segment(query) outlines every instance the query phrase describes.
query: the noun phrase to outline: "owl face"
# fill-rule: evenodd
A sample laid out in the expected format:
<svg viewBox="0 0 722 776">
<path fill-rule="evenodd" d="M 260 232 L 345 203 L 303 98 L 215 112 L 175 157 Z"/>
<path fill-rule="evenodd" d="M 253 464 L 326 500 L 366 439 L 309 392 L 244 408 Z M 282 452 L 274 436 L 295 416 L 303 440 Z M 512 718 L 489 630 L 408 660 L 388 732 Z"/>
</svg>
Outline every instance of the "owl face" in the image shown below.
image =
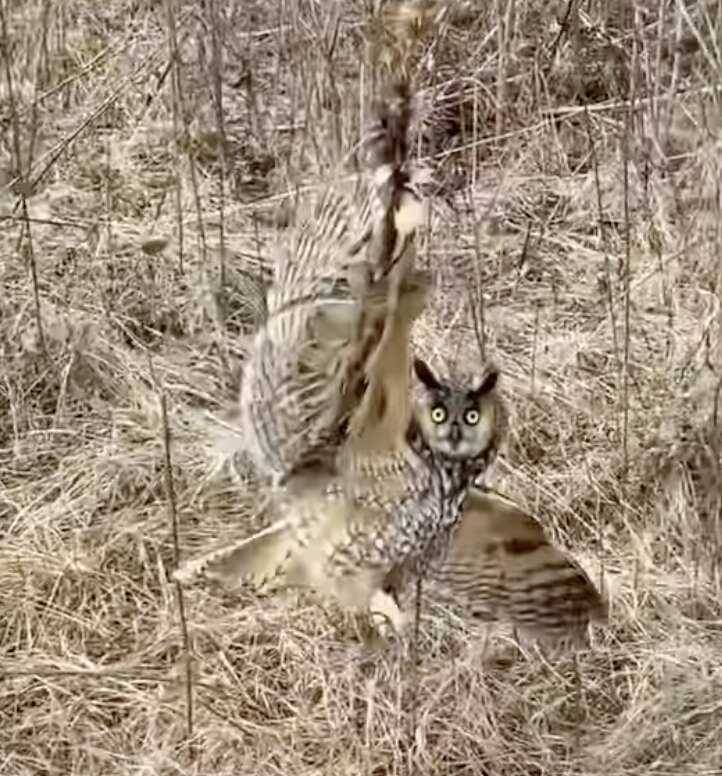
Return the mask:
<svg viewBox="0 0 722 776">
<path fill-rule="evenodd" d="M 414 371 L 421 384 L 422 394 L 416 413 L 424 438 L 431 448 L 450 458 L 459 459 L 475 458 L 483 454 L 494 439 L 497 407 L 493 392 L 498 378 L 498 370 L 492 369 L 476 384 L 465 387 L 452 386 L 441 382 L 433 373 L 427 364 L 419 358 L 414 360 Z"/>
</svg>

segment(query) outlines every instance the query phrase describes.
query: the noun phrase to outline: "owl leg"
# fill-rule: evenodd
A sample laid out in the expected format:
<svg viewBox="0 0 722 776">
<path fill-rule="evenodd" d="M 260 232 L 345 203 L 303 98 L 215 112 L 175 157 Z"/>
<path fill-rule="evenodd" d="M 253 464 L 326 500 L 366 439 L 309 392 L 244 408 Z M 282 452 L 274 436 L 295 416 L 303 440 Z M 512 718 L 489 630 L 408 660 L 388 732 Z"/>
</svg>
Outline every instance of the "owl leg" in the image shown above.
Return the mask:
<svg viewBox="0 0 722 776">
<path fill-rule="evenodd" d="M 406 622 L 406 618 L 396 605 L 392 598 L 379 589 L 372 597 L 367 610 L 356 610 L 352 612 L 346 612 L 352 632 L 365 648 L 372 651 L 383 649 L 391 640 L 394 635 L 399 636 L 403 633 Z"/>
<path fill-rule="evenodd" d="M 372 626 L 382 638 L 388 639 L 394 631 L 399 636 L 404 632 L 409 620 L 408 615 L 401 611 L 393 597 L 379 588 L 372 596 L 369 605 L 369 618 Z"/>
<path fill-rule="evenodd" d="M 369 647 L 379 641 L 386 642 L 394 633 L 401 634 L 407 621 L 391 595 L 382 590 L 383 574 L 375 569 L 357 569 L 349 574 L 332 574 L 325 592 L 330 593 L 350 616 L 357 636 Z"/>
</svg>

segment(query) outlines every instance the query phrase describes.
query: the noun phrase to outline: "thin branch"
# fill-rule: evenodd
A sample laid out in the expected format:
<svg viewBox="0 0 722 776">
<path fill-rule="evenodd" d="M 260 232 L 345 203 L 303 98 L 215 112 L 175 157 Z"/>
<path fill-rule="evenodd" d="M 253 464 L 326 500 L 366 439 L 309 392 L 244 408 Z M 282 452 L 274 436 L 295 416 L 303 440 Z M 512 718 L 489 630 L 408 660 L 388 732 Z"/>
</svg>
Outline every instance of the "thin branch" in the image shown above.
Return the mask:
<svg viewBox="0 0 722 776">
<path fill-rule="evenodd" d="M 201 251 L 203 267 L 207 270 L 207 243 L 199 188 L 197 167 L 194 153 L 191 142 L 190 125 L 185 105 L 181 67 L 181 58 L 179 53 L 178 38 L 174 0 L 166 0 L 166 8 L 168 28 L 168 41 L 172 66 L 172 80 L 174 125 L 179 115 L 182 123 L 182 138 L 181 145 L 186 149 L 196 212 L 196 221 L 201 244 Z M 176 144 L 180 136 L 176 133 Z"/>
<path fill-rule="evenodd" d="M 418 723 L 419 683 L 419 672 L 418 668 L 419 660 L 419 649 L 420 627 L 422 603 L 422 588 L 423 578 L 420 573 L 416 578 L 415 587 L 415 605 L 414 630 L 410 656 L 411 662 L 411 689 L 412 693 L 411 700 L 410 730 L 409 745 L 409 757 L 410 761 Z"/>
<path fill-rule="evenodd" d="M 227 173 L 227 141 L 223 105 L 222 78 L 223 60 L 221 40 L 221 22 L 217 4 L 217 0 L 210 0 L 206 6 L 209 17 L 208 24 L 211 31 L 212 55 L 212 83 L 217 129 L 220 139 L 219 198 L 219 234 L 220 246 L 219 269 L 219 281 L 221 292 L 225 289 L 226 279 L 225 256 L 225 189 Z"/>
<path fill-rule="evenodd" d="M 622 142 L 624 221 L 624 234 L 625 254 L 623 283 L 625 296 L 624 305 L 624 330 L 622 388 L 623 418 L 622 438 L 623 470 L 625 479 L 628 475 L 629 463 L 629 362 L 631 333 L 630 324 L 631 300 L 631 232 L 630 209 L 629 174 L 630 151 L 632 126 L 632 117 L 636 92 L 636 79 L 635 74 L 638 61 L 638 54 L 636 38 L 636 30 L 633 26 L 633 50 L 629 89 L 629 106 L 624 112 L 624 124 Z"/>
<path fill-rule="evenodd" d="M 10 63 L 10 43 L 7 28 L 4 4 L 0 3 L 0 28 L 7 93 L 11 116 L 13 152 L 17 175 L 15 180 L 21 209 L 22 222 L 19 240 L 22 246 L 24 236 L 25 251 L 31 274 L 35 315 L 39 341 L 41 349 L 51 367 L 54 367 L 48 348 L 42 316 L 37 267 L 26 197 L 32 193 L 33 186 L 29 179 L 30 167 L 32 163 L 32 155 L 28 159 L 28 177 L 24 173 L 20 142 L 20 126 L 14 92 L 14 87 Z M 33 139 L 36 134 L 35 122 L 36 109 L 33 113 L 34 127 L 32 133 Z"/>
<path fill-rule="evenodd" d="M 170 519 L 174 558 L 174 564 L 176 568 L 180 565 L 180 547 L 178 517 L 172 470 L 171 445 L 171 437 L 168 419 L 166 395 L 157 377 L 154 367 L 151 354 L 148 352 L 148 359 L 150 374 L 160 401 L 164 454 L 164 479 Z M 187 624 L 183 589 L 180 582 L 175 581 L 176 598 L 178 609 L 185 663 L 186 707 L 186 733 L 189 745 L 192 741 L 194 728 L 193 721 L 193 680 L 190 641 Z M 191 760 L 195 755 L 195 750 L 191 746 L 190 751 Z"/>
</svg>

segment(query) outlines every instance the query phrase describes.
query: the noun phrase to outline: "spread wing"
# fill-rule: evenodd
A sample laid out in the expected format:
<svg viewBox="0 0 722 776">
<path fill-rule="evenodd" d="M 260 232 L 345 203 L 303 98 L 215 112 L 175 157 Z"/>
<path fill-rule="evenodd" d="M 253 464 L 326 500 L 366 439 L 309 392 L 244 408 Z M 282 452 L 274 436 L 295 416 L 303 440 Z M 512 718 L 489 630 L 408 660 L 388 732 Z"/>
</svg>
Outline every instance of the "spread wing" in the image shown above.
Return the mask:
<svg viewBox="0 0 722 776">
<path fill-rule="evenodd" d="M 423 221 L 423 210 L 406 164 L 406 135 L 410 118 L 408 92 L 402 87 L 390 91 L 367 142 L 369 163 L 361 176 L 366 185 L 355 188 L 353 197 L 342 187 L 331 185 L 293 228 L 286 244 L 278 252 L 274 283 L 268 293 L 268 317 L 255 338 L 243 376 L 239 412 L 242 437 L 238 445 L 246 448 L 260 473 L 283 481 L 307 469 L 335 468 L 335 456 L 350 435 L 361 438 L 366 428 L 383 429 L 384 438 L 401 439 L 409 416 L 408 345 L 410 324 L 423 310 L 429 285 L 428 277 L 414 270 L 414 234 Z"/>
<path fill-rule="evenodd" d="M 431 572 L 431 579 L 454 598 L 468 616 L 489 621 L 506 621 L 535 637 L 544 640 L 582 637 L 591 621 L 605 621 L 607 616 L 607 605 L 587 574 L 571 557 L 550 542 L 538 521 L 499 494 L 473 489 L 469 495 L 463 516 L 445 558 Z"/>
</svg>

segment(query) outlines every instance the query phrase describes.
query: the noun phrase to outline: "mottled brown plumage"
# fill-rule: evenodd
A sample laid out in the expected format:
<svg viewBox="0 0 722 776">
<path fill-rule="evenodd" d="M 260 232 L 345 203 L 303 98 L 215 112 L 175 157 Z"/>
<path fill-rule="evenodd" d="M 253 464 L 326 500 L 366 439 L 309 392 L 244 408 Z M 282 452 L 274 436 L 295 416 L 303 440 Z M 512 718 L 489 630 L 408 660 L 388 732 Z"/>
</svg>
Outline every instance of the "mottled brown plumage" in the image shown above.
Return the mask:
<svg viewBox="0 0 722 776">
<path fill-rule="evenodd" d="M 584 642 L 590 622 L 604 622 L 607 617 L 607 604 L 583 569 L 569 556 L 549 541 L 539 521 L 498 492 L 471 488 L 468 494 L 460 521 L 453 532 L 447 553 L 432 562 L 427 575 L 427 585 L 467 618 L 490 622 L 501 621 L 515 626 L 521 633 L 544 642 Z M 402 599 L 404 608 L 411 608 L 411 576 L 400 567 L 394 570 L 385 581 L 384 590 L 397 600 Z"/>
<path fill-rule="evenodd" d="M 411 327 L 426 303 L 429 278 L 415 270 L 414 236 L 424 217 L 413 170 L 408 163 L 408 127 L 413 113 L 408 82 L 388 82 L 360 155 L 364 171 L 351 197 L 330 187 L 306 217 L 299 220 L 279 259 L 266 322 L 256 338 L 244 376 L 239 415 L 244 444 L 260 474 L 272 476 L 278 485 L 272 506 L 278 519 L 269 528 L 183 565 L 174 576 L 185 583 L 201 576 L 233 584 L 250 583 L 258 588 L 309 587 L 336 598 L 347 610 L 383 612 L 400 629 L 405 619 L 394 602 L 414 576 L 424 576 L 466 602 L 471 616 L 508 619 L 536 633 L 558 635 L 576 631 L 602 612 L 601 598 L 582 571 L 547 541 L 535 520 L 501 499 L 492 499 L 475 485 L 484 485 L 507 429 L 507 412 L 496 388 L 498 372 L 491 366 L 467 382 L 442 381 L 421 359 L 413 362 L 421 398 L 411 403 L 409 342 Z"/>
<path fill-rule="evenodd" d="M 346 608 L 359 611 L 378 608 L 385 580 L 395 567 L 423 574 L 432 562 L 444 557 L 451 533 L 459 520 L 468 489 L 482 475 L 497 452 L 506 415 L 496 390 L 497 372 L 491 368 L 476 381 L 460 389 L 462 400 L 432 374 L 428 366 L 417 359 L 414 366 L 422 394 L 403 438 L 369 446 L 363 436 L 348 442 L 338 460 L 338 475 L 315 481 L 313 487 L 287 494 L 278 504 L 279 521 L 268 529 L 245 540 L 194 561 L 181 570 L 177 577 L 186 581 L 200 575 L 230 583 L 250 582 L 258 587 L 308 586 L 336 598 Z M 442 436 L 435 427 L 465 425 L 475 433 Z M 448 409 L 443 419 L 436 414 L 442 400 Z"/>
<path fill-rule="evenodd" d="M 260 473 L 271 475 L 278 485 L 274 506 L 280 520 L 264 532 L 184 565 L 175 577 L 187 581 L 199 575 L 235 582 L 246 580 L 259 587 L 309 586 L 336 596 L 345 607 L 365 610 L 380 593 L 380 584 L 403 539 L 394 523 L 398 505 L 404 515 L 412 514 L 414 498 L 430 502 L 425 512 L 441 514 L 446 500 L 444 475 L 423 459 L 420 434 L 415 429 L 410 445 L 409 334 L 414 320 L 424 308 L 429 278 L 414 270 L 414 237 L 422 211 L 406 158 L 406 135 L 410 113 L 404 106 L 410 95 L 402 87 L 390 89 L 365 144 L 374 196 L 360 200 L 359 215 L 348 212 L 347 200 L 330 191 L 315 210 L 314 220 L 301 222 L 279 263 L 266 324 L 258 335 L 244 376 L 239 415 L 245 446 Z M 367 224 L 369 228 L 349 228 L 349 224 Z"/>
<path fill-rule="evenodd" d="M 385 435 L 402 436 L 410 414 L 408 395 L 408 337 L 412 322 L 423 310 L 430 283 L 428 276 L 414 269 L 416 229 L 423 224 L 423 210 L 406 157 L 409 114 L 405 107 L 410 95 L 402 88 L 389 88 L 363 144 L 368 162 L 352 190 L 333 183 L 296 223 L 277 253 L 275 277 L 268 294 L 268 314 L 254 340 L 243 374 L 238 409 L 229 421 L 238 431 L 238 445 L 249 455 L 259 474 L 283 484 L 308 471 L 333 472 L 337 453 L 349 435 L 360 438 L 362 428 L 370 428 L 369 413 L 385 413 Z"/>
</svg>

